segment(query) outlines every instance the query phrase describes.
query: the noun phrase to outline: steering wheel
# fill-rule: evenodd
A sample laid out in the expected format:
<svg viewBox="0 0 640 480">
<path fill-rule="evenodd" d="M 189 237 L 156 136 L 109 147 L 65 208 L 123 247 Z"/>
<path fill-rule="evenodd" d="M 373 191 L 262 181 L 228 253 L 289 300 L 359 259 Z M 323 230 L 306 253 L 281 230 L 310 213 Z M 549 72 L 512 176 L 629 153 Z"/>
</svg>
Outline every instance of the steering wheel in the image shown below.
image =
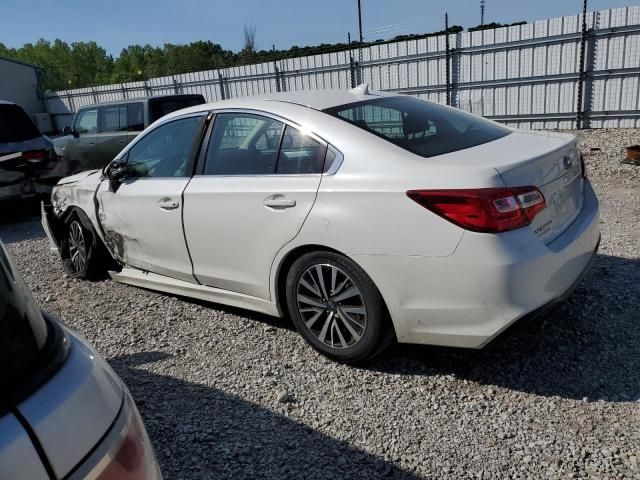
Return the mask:
<svg viewBox="0 0 640 480">
<path fill-rule="evenodd" d="M 186 166 L 186 159 L 184 155 L 179 153 L 174 153 L 165 157 L 149 170 L 149 176 L 162 177 L 175 177 L 183 173 Z"/>
</svg>

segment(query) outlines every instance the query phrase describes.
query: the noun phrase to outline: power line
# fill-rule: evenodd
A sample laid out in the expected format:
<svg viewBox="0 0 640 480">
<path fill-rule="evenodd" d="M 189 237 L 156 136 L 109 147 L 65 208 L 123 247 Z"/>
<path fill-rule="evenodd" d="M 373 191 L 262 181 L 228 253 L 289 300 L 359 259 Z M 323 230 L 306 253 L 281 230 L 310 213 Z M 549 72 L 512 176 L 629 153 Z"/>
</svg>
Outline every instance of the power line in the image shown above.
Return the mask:
<svg viewBox="0 0 640 480">
<path fill-rule="evenodd" d="M 373 33 L 382 30 L 386 30 L 395 28 L 399 28 L 408 27 L 414 25 L 425 23 L 431 20 L 426 18 L 422 18 L 414 20 L 410 21 L 391 24 L 383 25 L 366 30 L 365 33 Z"/>
</svg>

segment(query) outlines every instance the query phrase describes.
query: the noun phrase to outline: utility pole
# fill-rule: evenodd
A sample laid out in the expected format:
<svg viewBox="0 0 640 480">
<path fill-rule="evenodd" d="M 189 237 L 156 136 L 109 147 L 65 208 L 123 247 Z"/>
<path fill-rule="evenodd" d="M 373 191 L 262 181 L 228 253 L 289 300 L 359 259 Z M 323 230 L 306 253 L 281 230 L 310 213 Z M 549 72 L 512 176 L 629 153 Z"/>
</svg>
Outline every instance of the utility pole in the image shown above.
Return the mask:
<svg viewBox="0 0 640 480">
<path fill-rule="evenodd" d="M 357 1 L 358 6 L 358 10 L 359 30 L 359 39 L 360 43 L 363 43 L 362 21 L 361 6 L 361 0 Z"/>
<path fill-rule="evenodd" d="M 484 25 L 485 9 L 485 0 L 480 0 L 481 19 L 480 25 Z"/>
<path fill-rule="evenodd" d="M 579 72 L 579 76 L 576 111 L 576 129 L 583 129 L 584 112 L 583 111 L 583 100 L 584 84 L 586 79 L 585 64 L 585 60 L 586 46 L 588 34 L 587 25 L 587 0 L 583 0 L 583 4 L 582 27 L 581 32 L 580 53 Z"/>
<path fill-rule="evenodd" d="M 451 93 L 450 70 L 450 53 L 449 30 L 448 14 L 449 13 L 445 12 L 445 49 L 446 47 L 445 56 L 445 64 L 446 98 L 446 105 L 451 105 Z"/>
</svg>

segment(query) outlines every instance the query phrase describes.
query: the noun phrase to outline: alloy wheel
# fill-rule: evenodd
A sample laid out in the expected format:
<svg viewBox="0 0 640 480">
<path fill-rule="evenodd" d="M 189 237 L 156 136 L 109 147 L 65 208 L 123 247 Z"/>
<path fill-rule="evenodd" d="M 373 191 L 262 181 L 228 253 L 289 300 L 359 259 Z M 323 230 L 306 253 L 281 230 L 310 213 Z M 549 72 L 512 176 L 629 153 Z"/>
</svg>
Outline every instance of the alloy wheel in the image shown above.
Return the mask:
<svg viewBox="0 0 640 480">
<path fill-rule="evenodd" d="M 75 272 L 79 273 L 84 271 L 87 261 L 87 251 L 83 228 L 78 221 L 75 220 L 71 222 L 69 229 L 69 252 L 71 263 Z"/>
<path fill-rule="evenodd" d="M 296 299 L 299 313 L 306 327 L 315 338 L 322 343 L 334 349 L 345 349 L 350 348 L 357 344 L 362 338 L 367 326 L 367 315 L 366 308 L 362 294 L 350 276 L 342 270 L 334 265 L 328 264 L 316 264 L 306 269 L 299 278 L 296 287 Z"/>
</svg>

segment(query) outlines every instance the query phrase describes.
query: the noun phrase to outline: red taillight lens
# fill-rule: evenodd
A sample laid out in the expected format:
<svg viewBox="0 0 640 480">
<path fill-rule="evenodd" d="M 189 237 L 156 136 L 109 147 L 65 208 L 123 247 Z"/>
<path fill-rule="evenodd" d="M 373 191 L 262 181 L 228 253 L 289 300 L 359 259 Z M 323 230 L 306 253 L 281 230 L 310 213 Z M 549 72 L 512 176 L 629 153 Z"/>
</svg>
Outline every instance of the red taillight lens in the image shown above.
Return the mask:
<svg viewBox="0 0 640 480">
<path fill-rule="evenodd" d="M 511 188 L 464 189 L 456 190 L 414 190 L 406 192 L 408 196 L 422 206 L 455 224 L 465 229 L 478 232 L 495 233 L 503 232 L 523 227 L 529 224 L 539 212 L 546 207 L 544 196 L 536 187 L 518 187 Z"/>
<path fill-rule="evenodd" d="M 41 161 L 45 160 L 49 158 L 49 152 L 45 150 L 34 150 L 30 151 L 22 152 L 22 159 L 30 161 Z"/>
<path fill-rule="evenodd" d="M 94 469 L 92 477 L 101 480 L 157 480 L 162 478 L 152 447 L 136 407 L 129 399 L 125 399 L 127 412 L 125 412 L 128 417 L 123 429 L 120 433 L 121 437 L 110 452 L 105 456 L 104 461 L 98 464 L 97 469 L 103 468 L 100 472 Z"/>
</svg>

